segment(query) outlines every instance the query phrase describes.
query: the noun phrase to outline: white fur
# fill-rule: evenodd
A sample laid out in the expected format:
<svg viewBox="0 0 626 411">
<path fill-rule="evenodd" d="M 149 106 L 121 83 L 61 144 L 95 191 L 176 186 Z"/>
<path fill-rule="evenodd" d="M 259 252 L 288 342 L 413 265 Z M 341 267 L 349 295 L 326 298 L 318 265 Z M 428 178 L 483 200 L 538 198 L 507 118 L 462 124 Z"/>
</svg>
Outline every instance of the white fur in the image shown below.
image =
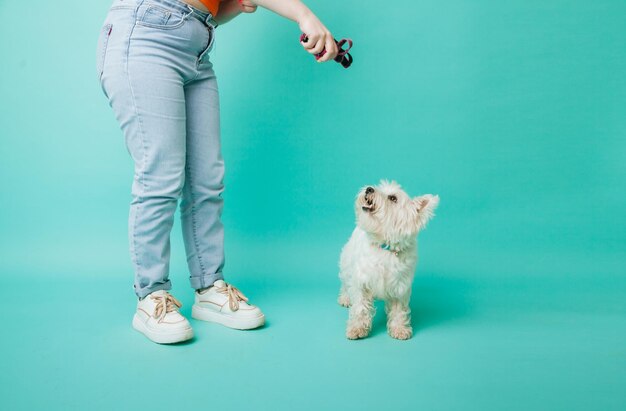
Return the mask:
<svg viewBox="0 0 626 411">
<path fill-rule="evenodd" d="M 367 187 L 363 187 L 358 194 L 355 203 L 356 227 L 341 253 L 339 277 L 342 283 L 339 298 L 339 304 L 350 308 L 346 334 L 349 339 L 365 338 L 370 332 L 374 313 L 373 303 L 375 299 L 385 300 L 388 332 L 393 338 L 408 339 L 412 334 L 409 303 L 412 284 L 417 262 L 417 234 L 434 215 L 434 211 L 439 202 L 439 197 L 428 194 L 411 199 L 396 182 L 382 181 L 371 193 L 366 193 Z M 392 201 L 389 196 L 395 196 L 396 202 Z"/>
</svg>

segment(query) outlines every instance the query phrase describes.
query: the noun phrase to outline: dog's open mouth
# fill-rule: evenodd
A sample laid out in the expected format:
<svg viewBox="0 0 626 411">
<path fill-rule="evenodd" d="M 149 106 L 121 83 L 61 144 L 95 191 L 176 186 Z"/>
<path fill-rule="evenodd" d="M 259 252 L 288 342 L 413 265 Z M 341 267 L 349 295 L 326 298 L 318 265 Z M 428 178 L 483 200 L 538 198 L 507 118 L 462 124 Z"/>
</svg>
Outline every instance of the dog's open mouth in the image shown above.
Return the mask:
<svg viewBox="0 0 626 411">
<path fill-rule="evenodd" d="M 365 200 L 365 204 L 362 205 L 362 210 L 365 212 L 373 212 L 374 210 L 374 206 L 372 200 L 366 198 Z"/>
</svg>

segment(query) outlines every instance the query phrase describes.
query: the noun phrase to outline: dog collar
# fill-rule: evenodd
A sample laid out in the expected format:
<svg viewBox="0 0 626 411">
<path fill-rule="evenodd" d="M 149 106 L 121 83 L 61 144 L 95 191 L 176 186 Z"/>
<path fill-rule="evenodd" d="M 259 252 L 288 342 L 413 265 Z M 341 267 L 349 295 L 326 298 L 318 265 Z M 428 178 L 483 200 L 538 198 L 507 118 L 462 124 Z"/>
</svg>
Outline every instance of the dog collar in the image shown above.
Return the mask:
<svg viewBox="0 0 626 411">
<path fill-rule="evenodd" d="M 393 253 L 397 256 L 398 256 L 400 250 L 394 249 L 388 244 L 387 243 L 383 243 L 379 245 L 379 248 L 384 250 L 389 251 Z"/>
</svg>

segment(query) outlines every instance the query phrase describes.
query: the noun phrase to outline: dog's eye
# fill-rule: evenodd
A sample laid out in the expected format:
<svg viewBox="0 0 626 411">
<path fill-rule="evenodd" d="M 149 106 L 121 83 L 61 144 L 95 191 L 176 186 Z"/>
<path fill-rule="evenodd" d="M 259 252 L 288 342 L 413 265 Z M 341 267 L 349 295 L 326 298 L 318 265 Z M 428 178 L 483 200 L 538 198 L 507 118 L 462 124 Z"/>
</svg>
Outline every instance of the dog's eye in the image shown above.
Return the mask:
<svg viewBox="0 0 626 411">
<path fill-rule="evenodd" d="M 388 199 L 391 201 L 395 203 L 397 202 L 397 197 L 394 195 L 390 195 L 389 194 Z"/>
</svg>

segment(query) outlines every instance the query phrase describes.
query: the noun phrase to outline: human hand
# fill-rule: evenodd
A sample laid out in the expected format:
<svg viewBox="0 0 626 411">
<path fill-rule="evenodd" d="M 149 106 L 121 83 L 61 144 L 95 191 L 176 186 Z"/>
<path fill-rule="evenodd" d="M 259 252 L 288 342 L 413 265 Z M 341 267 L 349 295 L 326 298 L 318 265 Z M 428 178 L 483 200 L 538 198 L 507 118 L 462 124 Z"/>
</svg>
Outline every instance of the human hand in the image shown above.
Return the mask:
<svg viewBox="0 0 626 411">
<path fill-rule="evenodd" d="M 256 11 L 257 9 L 257 5 L 253 3 L 249 0 L 237 0 L 239 4 L 240 10 L 244 13 L 252 13 Z"/>
<path fill-rule="evenodd" d="M 321 53 L 324 49 L 326 52 L 320 58 L 315 61 L 320 62 L 325 62 L 333 59 L 336 57 L 338 50 L 334 38 L 330 32 L 313 13 L 308 13 L 302 18 L 298 20 L 300 29 L 305 35 L 305 41 L 301 41 L 301 44 L 305 50 L 311 54 L 315 55 Z"/>
</svg>

